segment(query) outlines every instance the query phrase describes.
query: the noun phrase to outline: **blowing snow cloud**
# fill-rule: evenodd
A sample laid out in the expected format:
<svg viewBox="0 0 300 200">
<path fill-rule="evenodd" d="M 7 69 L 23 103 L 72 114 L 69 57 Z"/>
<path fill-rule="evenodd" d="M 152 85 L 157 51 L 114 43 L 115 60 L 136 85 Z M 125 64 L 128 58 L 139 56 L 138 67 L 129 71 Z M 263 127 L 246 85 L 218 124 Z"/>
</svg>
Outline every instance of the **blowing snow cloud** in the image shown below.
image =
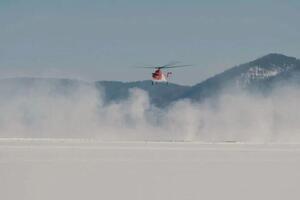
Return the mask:
<svg viewBox="0 0 300 200">
<path fill-rule="evenodd" d="M 282 88 L 274 91 L 271 95 L 267 96 L 256 95 L 242 92 L 230 93 L 225 92 L 213 103 L 209 100 L 199 103 L 192 102 L 186 99 L 175 102 L 165 108 L 158 108 L 150 103 L 147 92 L 139 89 L 131 89 L 128 99 L 117 102 L 104 103 L 103 93 L 90 83 L 67 84 L 63 89 L 53 80 L 32 81 L 22 80 L 22 84 L 13 79 L 2 84 L 0 88 L 0 137 L 40 138 L 92 138 L 102 140 L 181 140 L 215 142 L 230 141 L 253 142 L 294 142 L 300 140 L 300 116 L 298 100 L 300 96 L 300 92 L 296 89 L 291 87 Z"/>
</svg>

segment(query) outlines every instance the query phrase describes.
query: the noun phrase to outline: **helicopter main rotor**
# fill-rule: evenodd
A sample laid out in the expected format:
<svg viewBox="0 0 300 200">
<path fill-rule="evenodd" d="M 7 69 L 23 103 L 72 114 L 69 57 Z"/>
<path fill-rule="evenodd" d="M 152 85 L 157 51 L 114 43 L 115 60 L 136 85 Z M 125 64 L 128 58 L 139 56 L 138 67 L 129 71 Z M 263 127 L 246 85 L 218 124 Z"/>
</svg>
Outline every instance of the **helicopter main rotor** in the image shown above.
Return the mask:
<svg viewBox="0 0 300 200">
<path fill-rule="evenodd" d="M 146 66 L 139 67 L 137 68 L 142 68 L 157 69 L 162 69 L 173 68 L 188 67 L 193 65 L 179 65 L 178 66 L 179 62 L 172 62 L 165 65 L 157 66 Z"/>
</svg>

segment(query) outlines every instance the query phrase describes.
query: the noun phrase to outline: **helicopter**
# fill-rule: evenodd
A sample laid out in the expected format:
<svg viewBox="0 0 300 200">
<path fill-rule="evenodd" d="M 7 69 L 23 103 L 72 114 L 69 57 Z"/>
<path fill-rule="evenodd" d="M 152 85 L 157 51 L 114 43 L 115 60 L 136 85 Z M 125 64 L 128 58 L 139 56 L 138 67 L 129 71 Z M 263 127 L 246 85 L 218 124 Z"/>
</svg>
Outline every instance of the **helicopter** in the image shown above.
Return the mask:
<svg viewBox="0 0 300 200">
<path fill-rule="evenodd" d="M 152 85 L 159 83 L 164 83 L 168 84 L 168 79 L 171 77 L 172 73 L 173 72 L 168 72 L 164 73 L 163 70 L 164 69 L 175 68 L 188 67 L 193 65 L 178 65 L 179 62 L 172 62 L 165 65 L 145 67 L 138 67 L 141 68 L 155 69 L 155 70 L 152 74 Z"/>
</svg>

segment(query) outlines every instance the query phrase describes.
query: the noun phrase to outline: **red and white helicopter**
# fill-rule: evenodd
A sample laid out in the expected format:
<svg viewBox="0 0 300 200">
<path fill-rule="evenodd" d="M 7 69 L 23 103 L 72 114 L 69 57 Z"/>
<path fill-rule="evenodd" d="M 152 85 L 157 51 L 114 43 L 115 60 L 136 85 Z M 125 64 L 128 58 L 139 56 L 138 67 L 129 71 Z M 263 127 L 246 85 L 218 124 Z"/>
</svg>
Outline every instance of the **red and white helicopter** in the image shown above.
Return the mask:
<svg viewBox="0 0 300 200">
<path fill-rule="evenodd" d="M 166 64 L 166 65 L 150 67 L 140 67 L 142 68 L 146 68 L 155 69 L 155 70 L 152 74 L 152 85 L 158 83 L 167 83 L 168 85 L 168 80 L 172 74 L 172 72 L 163 73 L 165 72 L 161 71 L 164 69 L 173 68 L 188 67 L 192 65 L 178 65 L 179 62 L 171 62 L 173 63 Z"/>
</svg>

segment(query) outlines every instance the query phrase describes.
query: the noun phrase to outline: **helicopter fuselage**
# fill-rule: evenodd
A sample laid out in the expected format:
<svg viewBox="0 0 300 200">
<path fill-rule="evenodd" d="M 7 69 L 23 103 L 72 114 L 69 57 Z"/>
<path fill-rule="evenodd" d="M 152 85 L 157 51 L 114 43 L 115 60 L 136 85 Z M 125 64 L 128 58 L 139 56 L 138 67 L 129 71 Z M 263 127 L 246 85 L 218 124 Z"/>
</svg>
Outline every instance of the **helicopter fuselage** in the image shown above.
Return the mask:
<svg viewBox="0 0 300 200">
<path fill-rule="evenodd" d="M 152 81 L 155 82 L 167 82 L 166 76 L 164 74 L 161 69 L 157 69 L 153 74 L 152 72 Z"/>
</svg>

